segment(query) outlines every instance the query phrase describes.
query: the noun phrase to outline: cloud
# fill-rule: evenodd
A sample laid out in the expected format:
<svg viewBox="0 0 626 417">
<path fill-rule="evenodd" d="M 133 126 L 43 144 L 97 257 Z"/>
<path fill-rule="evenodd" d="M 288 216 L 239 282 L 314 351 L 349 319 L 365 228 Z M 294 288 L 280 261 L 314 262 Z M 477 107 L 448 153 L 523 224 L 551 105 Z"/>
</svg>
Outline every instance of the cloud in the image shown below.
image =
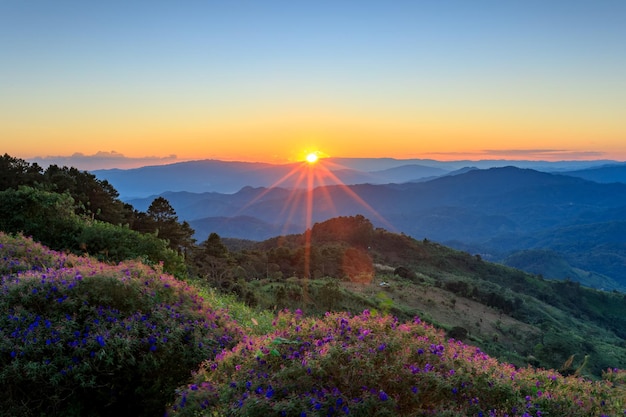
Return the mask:
<svg viewBox="0 0 626 417">
<path fill-rule="evenodd" d="M 490 155 L 512 157 L 535 158 L 540 158 L 538 159 L 546 158 L 551 160 L 558 159 L 585 159 L 602 157 L 605 153 L 596 151 L 575 151 L 564 149 L 498 149 L 496 150 L 483 150 L 482 153 Z"/>
<path fill-rule="evenodd" d="M 466 159 L 470 158 L 483 159 L 505 159 L 512 160 L 517 159 L 540 160 L 549 160 L 553 161 L 560 160 L 581 160 L 601 158 L 606 154 L 604 152 L 590 151 L 576 151 L 564 149 L 485 149 L 480 151 L 470 152 L 432 152 L 428 154 L 436 157 L 455 158 Z"/>
<path fill-rule="evenodd" d="M 78 152 L 68 156 L 48 156 L 31 158 L 29 162 L 35 162 L 45 168 L 50 165 L 68 166 L 83 170 L 91 171 L 92 170 L 117 168 L 126 169 L 152 165 L 160 165 L 179 162 L 177 156 L 173 154 L 165 157 L 150 156 L 138 157 L 127 157 L 122 154 L 115 151 L 106 152 L 104 151 L 99 151 L 92 155 L 88 155 Z"/>
</svg>

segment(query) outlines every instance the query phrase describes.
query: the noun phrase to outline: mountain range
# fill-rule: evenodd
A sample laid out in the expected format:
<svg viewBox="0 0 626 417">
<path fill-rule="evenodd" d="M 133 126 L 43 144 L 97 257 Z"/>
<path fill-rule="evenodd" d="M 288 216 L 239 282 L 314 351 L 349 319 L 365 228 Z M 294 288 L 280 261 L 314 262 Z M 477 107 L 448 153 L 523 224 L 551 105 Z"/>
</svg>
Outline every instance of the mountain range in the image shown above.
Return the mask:
<svg viewBox="0 0 626 417">
<path fill-rule="evenodd" d="M 485 259 L 504 263 L 551 278 L 569 278 L 597 288 L 626 290 L 626 194 L 626 184 L 619 181 L 626 177 L 626 164 L 587 164 L 566 163 L 550 165 L 551 172 L 513 166 L 483 168 L 448 165 L 430 166 L 411 164 L 392 167 L 393 160 L 384 159 L 369 165 L 376 169 L 364 172 L 365 161 L 332 161 L 339 168 L 325 185 L 316 184 L 310 194 L 293 178 L 279 181 L 298 166 L 273 166 L 265 164 L 200 162 L 180 166 L 146 167 L 144 172 L 151 172 L 151 181 L 143 180 L 160 193 L 126 200 L 139 210 L 146 210 L 157 195 L 167 198 L 181 220 L 189 221 L 199 241 L 205 240 L 212 231 L 229 238 L 261 240 L 274 236 L 301 232 L 314 223 L 338 216 L 361 214 L 368 218 L 378 227 L 437 242 L 481 256 Z M 257 179 L 235 192 L 191 192 L 201 181 L 234 185 L 248 178 Z M 133 183 L 117 183 L 115 178 L 108 177 L 116 189 L 133 188 Z M 221 169 L 219 177 L 199 175 L 208 169 Z M 356 183 L 367 178 L 373 181 L 348 185 L 341 178 L 352 178 Z M 116 173 L 137 176 L 139 171 L 129 170 Z M 279 184 L 273 187 L 259 186 L 272 181 Z M 587 180 L 600 175 L 604 182 Z M 188 181 L 176 176 L 185 171 Z"/>
<path fill-rule="evenodd" d="M 92 171 L 98 178 L 109 181 L 125 200 L 159 194 L 166 191 L 211 192 L 234 193 L 247 186 L 258 187 L 268 187 L 279 186 L 287 188 L 296 188 L 305 186 L 298 175 L 292 175 L 302 168 L 305 163 L 277 164 L 212 160 L 200 160 L 163 165 L 149 166 L 131 169 L 109 169 Z M 585 175 L 586 169 L 601 167 L 608 170 L 616 162 L 603 160 L 593 161 L 560 161 L 556 162 L 532 161 L 483 160 L 479 161 L 440 161 L 425 159 L 360 158 L 323 158 L 319 163 L 330 175 L 325 175 L 322 179 L 316 178 L 313 186 L 345 184 L 350 185 L 366 183 L 373 184 L 401 183 L 435 178 L 472 167 L 482 169 L 512 165 L 522 168 L 529 168 L 547 172 L 578 171 L 580 176 Z"/>
</svg>

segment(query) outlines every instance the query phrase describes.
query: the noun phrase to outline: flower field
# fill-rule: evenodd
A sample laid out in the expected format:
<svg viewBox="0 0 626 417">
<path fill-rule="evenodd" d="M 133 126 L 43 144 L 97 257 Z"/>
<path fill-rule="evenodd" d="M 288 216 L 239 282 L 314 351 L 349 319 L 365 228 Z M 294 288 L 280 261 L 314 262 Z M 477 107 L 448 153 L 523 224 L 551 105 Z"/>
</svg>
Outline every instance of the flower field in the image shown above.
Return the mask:
<svg viewBox="0 0 626 417">
<path fill-rule="evenodd" d="M 305 318 L 299 313 L 281 312 L 276 320 L 274 332 L 265 336 L 244 338 L 237 346 L 206 362 L 195 375 L 193 382 L 179 391 L 177 401 L 171 406 L 170 415 L 188 416 L 398 416 L 624 416 L 625 393 L 619 382 L 625 375 L 619 370 L 607 370 L 607 378 L 613 381 L 591 381 L 572 376 L 564 377 L 554 371 L 528 368 L 518 369 L 511 365 L 500 363 L 476 348 L 451 339 L 445 340 L 443 333 L 417 319 L 404 324 L 389 316 L 375 316 L 366 311 L 360 315 L 328 314 L 322 319 Z"/>
<path fill-rule="evenodd" d="M 203 360 L 212 357 L 241 338 L 241 331 L 225 312 L 213 310 L 199 297 L 194 289 L 168 275 L 137 262 L 125 262 L 118 265 L 107 265 L 88 258 L 53 252 L 27 238 L 0 235 L 0 391 L 0 416 L 59 415 L 161 415 L 165 402 L 173 397 L 174 388 L 188 380 L 190 372 Z"/>
<path fill-rule="evenodd" d="M 169 416 L 458 416 L 574 416 L 625 416 L 626 410 L 625 371 L 607 368 L 603 380 L 593 381 L 574 375 L 566 377 L 553 370 L 522 368 L 500 362 L 475 347 L 447 337 L 443 332 L 418 319 L 403 323 L 392 316 L 365 312 L 360 314 L 328 313 L 322 318 L 305 317 L 300 310 L 279 312 L 267 333 L 247 333 L 226 312 L 207 303 L 193 287 L 141 262 L 127 261 L 113 266 L 88 258 L 52 251 L 22 236 L 0 236 L 0 416 L 111 416 L 116 415 L 161 416 L 166 408 Z"/>
</svg>

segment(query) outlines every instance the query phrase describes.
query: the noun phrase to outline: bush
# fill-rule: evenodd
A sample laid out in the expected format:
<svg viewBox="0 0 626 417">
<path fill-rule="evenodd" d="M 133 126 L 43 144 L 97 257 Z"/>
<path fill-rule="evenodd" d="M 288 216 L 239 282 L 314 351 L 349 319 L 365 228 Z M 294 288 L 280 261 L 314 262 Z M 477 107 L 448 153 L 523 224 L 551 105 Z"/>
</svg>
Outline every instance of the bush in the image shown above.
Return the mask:
<svg viewBox="0 0 626 417">
<path fill-rule="evenodd" d="M 75 244 L 75 238 L 78 234 L 82 226 L 82 219 L 74 213 L 75 201 L 69 194 L 60 194 L 41 190 L 30 187 L 23 186 L 16 190 L 12 189 L 0 191 L 0 231 L 11 233 L 21 233 L 34 236 L 40 242 L 55 249 L 72 248 Z"/>
<path fill-rule="evenodd" d="M 13 236 L 0 232 L 0 276 L 4 276 L 30 270 L 35 271 L 44 271 L 49 268 L 53 269 L 67 267 L 82 264 L 87 264 L 91 261 L 87 258 L 65 254 L 54 251 L 40 244 L 34 242 L 32 238 L 21 235 Z"/>
<path fill-rule="evenodd" d="M 96 257 L 100 260 L 108 262 L 119 262 L 124 260 L 140 258 L 143 262 L 153 265 L 162 263 L 165 271 L 183 279 L 186 275 L 186 268 L 183 257 L 168 247 L 168 242 L 150 233 L 143 234 L 122 226 L 117 226 L 99 221 L 90 221 L 85 223 L 77 239 L 80 247 L 91 255 Z"/>
<path fill-rule="evenodd" d="M 173 399 L 175 388 L 189 378 L 191 371 L 207 358 L 211 358 L 240 339 L 242 331 L 222 312 L 211 309 L 192 288 L 170 276 L 137 262 L 128 262 L 113 266 L 100 263 L 86 257 L 69 256 L 53 252 L 25 238 L 12 238 L 0 234 L 0 366 L 0 416 L 99 416 L 128 415 L 147 416 L 162 415 L 166 403 Z"/>
<path fill-rule="evenodd" d="M 625 398 L 624 391 L 608 382 L 593 382 L 571 377 L 566 378 L 553 371 L 515 368 L 511 365 L 502 364 L 475 348 L 451 339 L 446 341 L 442 333 L 417 319 L 408 323 L 401 323 L 389 316 L 375 317 L 368 312 L 352 317 L 346 314 L 328 314 L 322 319 L 305 319 L 299 314 L 284 312 L 277 317 L 274 332 L 265 336 L 247 338 L 231 350 L 221 354 L 201 367 L 190 384 L 179 389 L 178 396 L 169 411 L 170 415 L 187 416 L 401 416 L 579 416 L 621 415 Z"/>
</svg>

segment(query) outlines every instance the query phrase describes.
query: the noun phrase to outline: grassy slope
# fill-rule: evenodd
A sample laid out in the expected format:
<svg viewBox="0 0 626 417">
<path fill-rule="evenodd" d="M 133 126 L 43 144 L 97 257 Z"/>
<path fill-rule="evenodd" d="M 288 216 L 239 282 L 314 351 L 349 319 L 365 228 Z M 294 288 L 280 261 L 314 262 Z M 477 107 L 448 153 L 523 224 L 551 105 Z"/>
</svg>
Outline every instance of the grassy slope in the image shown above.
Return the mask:
<svg viewBox="0 0 626 417">
<path fill-rule="evenodd" d="M 582 374 L 597 376 L 608 367 L 626 367 L 625 324 L 626 302 L 623 294 L 604 292 L 586 288 L 570 281 L 550 281 L 512 268 L 483 261 L 478 257 L 426 241 L 418 241 L 403 235 L 394 234 L 377 229 L 368 251 L 377 269 L 371 281 L 359 282 L 326 278 L 314 280 L 291 278 L 276 280 L 263 279 L 250 283 L 257 295 L 259 306 L 276 309 L 285 308 L 301 308 L 307 313 L 320 314 L 327 310 L 358 312 L 366 308 L 386 311 L 405 319 L 416 315 L 453 333 L 455 327 L 463 328 L 467 333 L 464 340 L 503 360 L 522 366 L 529 364 L 562 370 L 565 374 L 574 372 L 584 364 Z M 392 272 L 401 265 L 415 274 L 404 279 Z M 573 354 L 575 358 L 569 366 L 562 366 Z M 277 298 L 280 291 L 282 299 Z"/>
<path fill-rule="evenodd" d="M 618 318 L 626 315 L 626 302 L 623 294 L 603 292 L 583 287 L 573 282 L 548 281 L 512 268 L 486 262 L 477 257 L 433 243 L 416 241 L 407 237 L 378 231 L 379 239 L 374 239 L 373 257 L 383 264 L 401 262 L 425 278 L 423 282 L 405 282 L 392 295 L 400 304 L 423 310 L 444 327 L 462 326 L 467 329 L 470 340 L 502 358 L 519 364 L 530 363 L 542 366 L 559 367 L 572 355 L 576 355 L 573 367 L 581 365 L 584 357 L 588 355 L 588 362 L 583 372 L 597 374 L 608 366 L 624 367 L 626 363 L 626 347 L 624 341 L 625 323 Z M 469 288 L 464 293 L 450 283 L 465 282 Z M 404 254 L 387 250 L 398 245 L 404 243 Z M 499 306 L 500 297 L 488 297 L 493 293 L 513 302 Z M 416 295 L 411 298 L 407 286 Z M 446 290 L 450 288 L 457 289 L 456 293 Z M 393 285 L 393 278 L 387 278 Z"/>
</svg>

